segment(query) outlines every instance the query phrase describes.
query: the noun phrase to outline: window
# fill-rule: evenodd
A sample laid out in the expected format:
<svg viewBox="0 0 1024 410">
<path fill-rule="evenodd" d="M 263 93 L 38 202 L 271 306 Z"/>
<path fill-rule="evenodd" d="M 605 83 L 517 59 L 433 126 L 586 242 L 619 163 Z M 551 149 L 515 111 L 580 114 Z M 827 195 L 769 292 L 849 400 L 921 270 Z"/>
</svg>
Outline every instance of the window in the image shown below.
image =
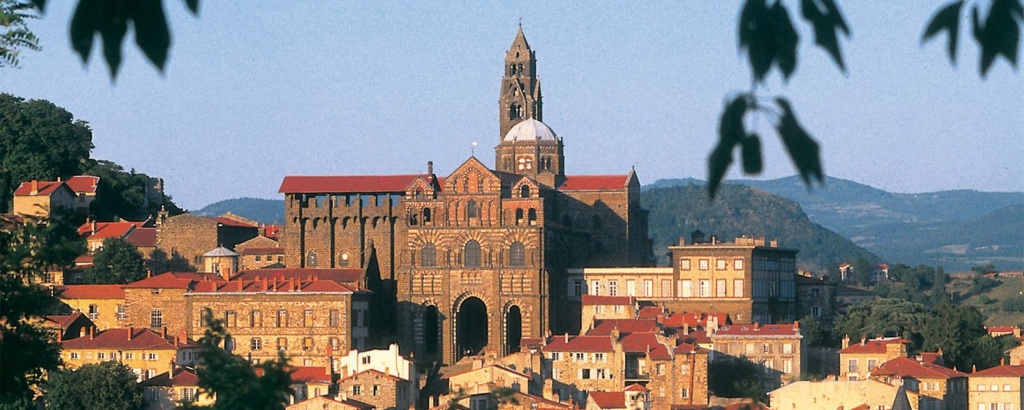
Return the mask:
<svg viewBox="0 0 1024 410">
<path fill-rule="evenodd" d="M 536 225 L 537 223 L 537 212 L 536 210 L 532 208 L 528 210 L 528 221 L 529 225 Z"/>
<path fill-rule="evenodd" d="M 469 219 L 474 219 L 479 217 L 479 212 L 477 204 L 475 200 L 469 200 L 466 205 L 466 217 Z"/>
<path fill-rule="evenodd" d="M 339 252 L 338 261 L 338 266 L 341 267 L 345 267 L 349 266 L 349 262 L 350 256 L 348 252 L 343 250 L 344 251 Z"/>
<path fill-rule="evenodd" d="M 582 285 L 582 280 L 576 279 L 577 280 L 573 280 L 571 292 L 571 296 L 578 298 L 581 297 L 582 293 L 583 283 Z"/>
<path fill-rule="evenodd" d="M 744 259 L 742 258 L 735 258 L 733 262 L 733 269 L 736 270 L 744 270 Z"/>
<path fill-rule="evenodd" d="M 332 350 L 336 350 L 340 348 L 339 339 L 336 337 L 333 337 L 329 338 L 329 345 Z"/>
<path fill-rule="evenodd" d="M 606 369 L 602 368 L 596 370 L 596 378 L 599 379 L 606 379 L 607 377 L 607 373 Z"/>
<path fill-rule="evenodd" d="M 229 352 L 233 352 L 235 349 L 235 341 L 231 336 L 227 336 L 224 340 L 224 349 Z"/>
<path fill-rule="evenodd" d="M 661 286 L 660 293 L 662 297 L 670 297 L 672 296 L 671 291 L 671 279 L 662 279 L 661 282 Z"/>
<path fill-rule="evenodd" d="M 126 318 L 126 313 L 125 306 L 122 304 L 118 304 L 116 307 L 116 316 L 118 320 L 125 320 Z"/>
<path fill-rule="evenodd" d="M 97 355 L 97 359 L 104 360 L 106 359 L 106 353 L 104 352 L 98 352 Z"/>
<path fill-rule="evenodd" d="M 720 258 L 716 260 L 716 268 L 719 270 L 725 270 L 727 264 L 725 259 Z"/>
<path fill-rule="evenodd" d="M 225 326 L 230 327 L 237 327 L 237 322 L 236 318 L 237 318 L 236 312 L 232 310 L 229 310 L 225 312 Z"/>
<path fill-rule="evenodd" d="M 591 369 L 581 369 L 581 379 L 585 379 L 584 380 L 592 378 L 591 377 Z"/>
<path fill-rule="evenodd" d="M 686 388 L 682 388 L 680 391 L 680 397 L 683 398 L 689 398 L 689 390 Z"/>
<path fill-rule="evenodd" d="M 423 223 L 427 223 L 431 222 L 432 218 L 432 212 L 430 208 L 423 208 L 422 212 L 423 214 Z"/>
<path fill-rule="evenodd" d="M 609 296 L 617 296 L 617 280 L 610 280 L 609 283 L 608 288 L 609 292 Z"/>
<path fill-rule="evenodd" d="M 197 389 L 193 388 L 184 388 L 180 391 L 182 391 L 182 397 L 184 401 L 188 402 L 193 401 L 196 397 Z"/>
<path fill-rule="evenodd" d="M 656 366 L 656 374 L 659 375 L 665 375 L 665 364 L 661 363 L 658 363 Z"/>
<path fill-rule="evenodd" d="M 604 353 L 594 353 L 594 362 L 602 363 L 605 361 L 605 357 Z"/>
<path fill-rule="evenodd" d="M 786 359 L 788 360 L 784 360 L 783 365 L 783 370 L 782 368 L 783 373 L 789 374 L 794 372 L 793 371 L 792 360 L 790 359 Z"/>
<path fill-rule="evenodd" d="M 361 385 L 353 385 L 352 388 L 352 394 L 355 396 L 361 395 Z"/>
<path fill-rule="evenodd" d="M 97 319 L 98 315 L 98 306 L 94 304 L 92 304 L 88 306 L 88 317 L 93 320 Z"/>
<path fill-rule="evenodd" d="M 791 343 L 785 343 L 787 344 L 783 344 L 783 353 L 786 354 L 791 354 L 793 350 L 792 347 L 793 347 Z M 869 362 L 869 366 L 871 366 L 871 364 L 874 359 L 869 359 L 868 364 Z"/>
<path fill-rule="evenodd" d="M 525 184 L 521 186 L 520 191 L 520 197 L 523 198 L 528 198 L 530 195 L 530 188 L 529 186 Z"/>
<path fill-rule="evenodd" d="M 287 327 L 288 323 L 287 310 L 278 310 L 277 313 L 275 325 L 277 327 Z"/>
<path fill-rule="evenodd" d="M 699 269 L 702 270 L 708 270 L 709 268 L 709 260 L 707 259 L 700 259 L 699 262 Z"/>
<path fill-rule="evenodd" d="M 734 297 L 744 297 L 744 281 L 741 279 L 733 279 L 733 289 Z"/>
<path fill-rule="evenodd" d="M 130 352 L 125 352 L 123 355 L 125 360 L 134 360 L 134 353 Z"/>
<path fill-rule="evenodd" d="M 250 327 L 263 327 L 262 319 L 262 315 L 261 311 L 257 309 L 252 311 L 250 317 Z"/>
<path fill-rule="evenodd" d="M 653 296 L 653 280 L 644 280 L 644 295 L 645 297 L 649 297 Z"/>
<path fill-rule="evenodd" d="M 308 351 L 312 350 L 314 346 L 314 339 L 311 337 L 305 337 L 303 340 L 303 350 Z"/>
<path fill-rule="evenodd" d="M 464 247 L 464 266 L 470 268 L 477 268 L 481 266 L 481 248 L 479 243 L 475 240 L 469 240 Z"/>
<path fill-rule="evenodd" d="M 594 296 L 600 295 L 600 282 L 597 280 L 592 280 L 591 285 L 587 290 L 586 294 L 591 295 L 596 295 Z"/>
<path fill-rule="evenodd" d="M 309 328 L 307 327 L 312 327 L 314 325 L 313 316 L 313 310 L 311 309 L 305 309 L 303 312 L 303 326 Z"/>
<path fill-rule="evenodd" d="M 158 360 L 158 355 L 155 353 L 149 353 L 146 359 L 150 361 L 154 361 Z"/>
<path fill-rule="evenodd" d="M 679 297 L 692 297 L 692 281 L 688 279 L 679 281 Z"/>
<path fill-rule="evenodd" d="M 315 251 L 310 250 L 307 254 L 306 261 L 306 266 L 309 267 L 316 267 L 317 265 L 317 256 Z"/>
<path fill-rule="evenodd" d="M 698 288 L 699 293 L 698 297 L 709 297 L 710 295 L 710 281 L 708 280 L 700 280 L 699 283 L 699 290 Z"/>
<path fill-rule="evenodd" d="M 553 360 L 560 360 L 560 352 L 551 352 L 550 355 L 550 359 Z"/>
<path fill-rule="evenodd" d="M 515 223 L 516 225 L 520 225 L 523 223 L 524 215 L 523 209 L 517 209 L 515 212 Z"/>
<path fill-rule="evenodd" d="M 510 266 L 515 266 L 517 267 L 526 265 L 525 260 L 525 250 L 524 245 L 520 242 L 516 241 L 511 244 L 509 250 Z"/>
<path fill-rule="evenodd" d="M 436 258 L 436 248 L 434 244 L 427 242 L 421 250 L 420 261 L 420 265 L 424 267 L 437 267 Z"/>
<path fill-rule="evenodd" d="M 1004 384 L 1003 387 L 1003 391 L 1010 391 L 1012 390 L 1012 386 L 1009 384 Z"/>
<path fill-rule="evenodd" d="M 585 359 L 585 354 L 581 352 L 576 352 L 574 356 L 574 360 L 577 362 L 583 362 Z"/>
<path fill-rule="evenodd" d="M 256 255 L 255 257 L 255 261 L 258 262 L 262 261 L 261 260 L 261 255 Z"/>
<path fill-rule="evenodd" d="M 634 280 L 627 280 L 627 296 L 636 296 L 636 284 Z"/>
<path fill-rule="evenodd" d="M 79 359 L 79 357 L 80 357 L 78 352 L 71 352 L 70 354 L 70 358 L 73 359 Z"/>
<path fill-rule="evenodd" d="M 716 293 L 718 297 L 727 297 L 726 280 L 724 279 L 718 279 L 716 282 Z"/>
<path fill-rule="evenodd" d="M 691 263 L 690 259 L 686 258 L 680 258 L 679 265 L 679 269 L 682 270 L 691 270 Z"/>
<path fill-rule="evenodd" d="M 250 350 L 261 350 L 262 346 L 261 339 L 259 338 L 252 338 L 250 341 Z"/>
<path fill-rule="evenodd" d="M 283 351 L 287 349 L 287 338 L 283 337 L 279 337 L 277 340 L 277 349 Z"/>
<path fill-rule="evenodd" d="M 370 364 L 371 362 L 371 357 L 367 355 L 368 356 L 365 356 L 361 357 L 361 363 L 364 364 Z"/>
<path fill-rule="evenodd" d="M 162 311 L 158 309 L 152 309 L 151 312 L 151 322 L 150 327 L 154 329 L 162 327 Z"/>
<path fill-rule="evenodd" d="M 333 327 L 337 327 L 340 326 L 340 314 L 339 310 L 335 309 L 331 309 L 330 311 L 329 309 L 329 326 Z"/>
<path fill-rule="evenodd" d="M 683 363 L 680 368 L 680 373 L 684 375 L 688 375 L 690 372 L 690 365 L 687 363 Z"/>
<path fill-rule="evenodd" d="M 858 360 L 856 359 L 849 359 L 848 364 L 848 371 L 851 372 L 857 372 L 858 370 Z"/>
</svg>

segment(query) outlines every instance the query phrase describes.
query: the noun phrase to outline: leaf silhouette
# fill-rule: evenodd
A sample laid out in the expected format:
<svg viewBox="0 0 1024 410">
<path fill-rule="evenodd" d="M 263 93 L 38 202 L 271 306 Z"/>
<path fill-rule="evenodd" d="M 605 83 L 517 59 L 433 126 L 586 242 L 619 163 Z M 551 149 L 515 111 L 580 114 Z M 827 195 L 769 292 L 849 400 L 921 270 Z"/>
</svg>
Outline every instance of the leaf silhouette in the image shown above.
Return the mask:
<svg viewBox="0 0 1024 410">
<path fill-rule="evenodd" d="M 802 0 L 802 16 L 814 26 L 816 44 L 827 50 L 842 71 L 846 71 L 837 37 L 837 32 L 842 31 L 847 37 L 851 33 L 841 13 L 833 0 Z"/>
<path fill-rule="evenodd" d="M 770 68 L 775 52 L 772 42 L 765 35 L 765 27 L 768 10 L 765 0 L 747 0 L 741 12 L 739 30 L 739 47 L 741 51 L 746 50 L 749 62 L 754 72 L 755 81 L 762 81 Z"/>
<path fill-rule="evenodd" d="M 742 140 L 742 157 L 744 173 L 749 174 L 758 174 L 763 170 L 763 165 L 760 140 L 757 134 L 749 134 Z"/>
<path fill-rule="evenodd" d="M 770 12 L 775 43 L 776 54 L 775 59 L 786 80 L 790 77 L 795 70 L 797 60 L 796 58 L 797 48 L 799 41 L 799 36 L 793 25 L 788 12 L 781 2 L 777 2 L 771 7 Z"/>
<path fill-rule="evenodd" d="M 984 78 L 997 57 L 1001 54 L 1015 67 L 1018 53 L 1020 30 L 1020 24 L 1024 23 L 1024 8 L 1018 0 L 993 0 L 988 15 L 983 24 L 980 18 L 977 4 L 972 9 L 972 20 L 974 36 L 981 49 L 980 71 Z"/>
<path fill-rule="evenodd" d="M 748 95 L 744 94 L 736 97 L 727 104 L 720 119 L 719 134 L 719 142 L 709 156 L 708 163 L 709 174 L 708 179 L 708 186 L 709 196 L 713 199 L 725 174 L 732 162 L 732 149 L 747 136 L 743 124 L 743 118 L 748 108 L 747 99 Z"/>
<path fill-rule="evenodd" d="M 958 42 L 959 24 L 959 17 L 964 2 L 961 0 L 949 4 L 935 14 L 929 23 L 922 37 L 922 43 L 926 42 L 943 30 L 948 31 L 948 57 L 954 65 L 956 62 L 956 51 Z"/>
<path fill-rule="evenodd" d="M 794 164 L 797 168 L 806 185 L 810 185 L 813 177 L 819 184 L 825 179 L 821 164 L 819 145 L 799 124 L 789 102 L 784 98 L 780 97 L 775 99 L 783 112 L 777 126 L 778 132 Z"/>
<path fill-rule="evenodd" d="M 194 14 L 198 14 L 199 0 L 185 0 L 186 4 L 190 11 Z"/>
<path fill-rule="evenodd" d="M 167 57 L 167 52 L 171 43 L 171 38 L 165 14 L 162 7 L 162 0 L 135 0 L 131 12 L 134 23 L 136 43 L 150 61 L 162 71 Z"/>
</svg>

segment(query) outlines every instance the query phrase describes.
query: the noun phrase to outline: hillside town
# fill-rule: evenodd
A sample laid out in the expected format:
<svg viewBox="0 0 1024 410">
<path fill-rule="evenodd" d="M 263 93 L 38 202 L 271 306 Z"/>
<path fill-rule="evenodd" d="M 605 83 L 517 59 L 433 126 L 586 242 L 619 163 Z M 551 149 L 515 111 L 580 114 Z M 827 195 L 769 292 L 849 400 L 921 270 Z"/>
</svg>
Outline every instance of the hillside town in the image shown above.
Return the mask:
<svg viewBox="0 0 1024 410">
<path fill-rule="evenodd" d="M 565 159 L 563 139 L 545 124 L 537 58 L 520 27 L 505 55 L 499 95 L 499 128 L 492 166 L 474 155 L 440 175 L 429 162 L 421 175 L 284 175 L 278 190 L 285 204 L 283 224 L 268 224 L 230 213 L 212 217 L 160 210 L 143 220 L 97 220 L 93 208 L 101 177 L 77 174 L 66 179 L 20 181 L 0 228 L 11 232 L 34 221 L 74 221 L 85 251 L 67 265 L 47 265 L 41 275 L 21 278 L 57 301 L 36 323 L 54 335 L 65 371 L 115 362 L 132 371 L 148 410 L 210 405 L 224 399 L 203 380 L 212 371 L 204 344 L 219 327 L 226 333 L 216 346 L 260 374 L 283 356 L 289 376 L 286 409 L 854 409 L 895 410 L 1022 409 L 1024 398 L 1024 339 L 1018 326 L 989 326 L 979 346 L 998 346 L 990 356 L 970 362 L 964 345 L 925 345 L 903 329 L 844 335 L 832 330 L 838 318 L 882 299 L 868 288 L 851 283 L 856 273 L 875 283 L 891 281 L 888 264 L 873 264 L 869 275 L 848 262 L 835 267 L 839 277 L 799 269 L 800 249 L 787 247 L 787 238 L 768 238 L 753 225 L 747 234 L 728 238 L 696 229 L 667 248 L 670 266 L 659 266 L 648 231 L 648 212 L 640 201 L 640 177 L 634 168 L 601 175 L 575 175 Z M 122 281 L 92 278 L 105 265 L 119 269 L 103 255 L 116 245 L 138 253 L 142 275 Z M 164 195 L 162 180 L 154 179 L 144 196 L 158 208 Z M 938 300 L 949 299 L 943 291 L 930 294 Z"/>
</svg>

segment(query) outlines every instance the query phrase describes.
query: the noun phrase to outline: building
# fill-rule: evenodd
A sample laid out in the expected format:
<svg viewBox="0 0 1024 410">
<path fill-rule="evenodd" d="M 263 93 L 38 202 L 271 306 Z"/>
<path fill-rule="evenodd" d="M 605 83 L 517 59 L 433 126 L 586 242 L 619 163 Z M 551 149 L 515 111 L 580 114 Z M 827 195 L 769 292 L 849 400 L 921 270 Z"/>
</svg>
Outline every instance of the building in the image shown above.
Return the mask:
<svg viewBox="0 0 1024 410">
<path fill-rule="evenodd" d="M 599 392 L 591 392 L 587 401 L 585 409 L 590 410 L 647 410 L 653 408 L 666 408 L 662 407 L 652 406 L 650 392 L 641 385 L 635 384 L 621 391 Z"/>
<path fill-rule="evenodd" d="M 55 209 L 75 210 L 76 195 L 63 181 L 41 181 L 34 179 L 26 182 L 22 182 L 14 192 L 13 205 L 13 213 L 20 216 L 49 217 Z"/>
<path fill-rule="evenodd" d="M 143 381 L 139 384 L 144 390 L 144 395 L 148 410 L 177 410 L 180 402 L 189 403 L 196 406 L 210 406 L 215 402 L 215 398 L 199 392 L 198 377 L 193 370 L 186 368 L 176 368 L 169 372 L 160 374 L 152 378 Z"/>
<path fill-rule="evenodd" d="M 217 217 L 202 217 L 185 213 L 173 216 L 169 216 L 166 210 L 161 209 L 156 219 L 157 247 L 170 256 L 179 255 L 189 262 L 193 268 L 199 269 L 204 267 L 203 255 L 214 248 L 224 247 L 232 251 L 236 245 L 251 239 L 258 235 L 259 228 L 255 223 L 235 215 L 227 214 Z"/>
<path fill-rule="evenodd" d="M 367 369 L 343 378 L 338 381 L 339 396 L 351 400 L 355 400 L 372 406 L 378 409 L 407 409 L 415 405 L 416 401 L 411 395 L 416 391 L 416 381 L 404 379 L 373 369 Z"/>
<path fill-rule="evenodd" d="M 413 362 L 400 354 L 398 344 L 391 344 L 387 350 L 379 349 L 362 351 L 350 350 L 347 355 L 335 357 L 333 368 L 341 377 L 347 377 L 366 370 L 375 370 L 389 375 L 407 380 L 419 380 L 419 374 Z"/>
<path fill-rule="evenodd" d="M 240 255 L 239 266 L 239 270 L 261 269 L 271 267 L 284 268 L 284 250 L 277 241 L 266 236 L 261 235 L 237 245 L 234 250 Z"/>
<path fill-rule="evenodd" d="M 91 322 L 100 330 L 127 326 L 126 295 L 122 285 L 110 284 L 99 284 L 97 285 L 68 285 L 55 288 L 55 293 L 58 299 L 71 311 L 80 312 L 88 317 Z"/>
<path fill-rule="evenodd" d="M 706 242 L 701 231 L 695 231 L 688 245 L 681 237 L 679 245 L 668 247 L 672 253 L 673 275 L 670 283 L 676 283 L 675 298 L 669 306 L 672 311 L 719 311 L 728 313 L 735 323 L 789 323 L 795 320 L 795 294 L 796 258 L 797 250 L 778 247 L 777 241 L 767 241 L 763 238 L 741 237 L 732 242 L 720 242 L 713 236 Z"/>
<path fill-rule="evenodd" d="M 276 359 L 279 352 L 284 352 L 294 365 L 329 367 L 332 352 L 366 348 L 368 300 L 366 292 L 331 280 L 324 280 L 312 275 L 307 278 L 236 280 L 213 280 L 196 282 L 184 294 L 183 324 L 189 337 L 198 338 L 207 328 L 202 320 L 204 310 L 209 309 L 216 318 L 224 320 L 225 328 L 232 336 L 226 346 L 226 350 L 247 358 L 254 363 Z"/>
<path fill-rule="evenodd" d="M 127 328 L 119 328 L 100 331 L 90 328 L 87 336 L 62 341 L 62 359 L 66 367 L 74 369 L 86 364 L 95 364 L 107 361 L 117 361 L 132 369 L 140 381 L 152 378 L 161 373 L 170 372 L 177 366 L 193 366 L 198 359 L 199 347 L 197 343 L 190 340 L 183 335 L 173 336 L 167 334 L 165 329 L 159 333 L 149 329 Z"/>
<path fill-rule="evenodd" d="M 840 371 L 839 377 L 846 380 L 865 380 L 881 364 L 898 357 L 908 357 L 907 348 L 909 341 L 898 337 L 878 338 L 869 340 L 863 339 L 858 343 L 850 344 L 849 336 L 844 336 L 839 354 Z"/>
<path fill-rule="evenodd" d="M 940 410 L 967 409 L 968 403 L 968 375 L 961 372 L 931 363 L 923 362 L 901 356 L 890 360 L 880 365 L 871 375 L 872 379 L 895 385 L 902 385 L 907 391 L 917 393 L 918 397 L 917 409 Z"/>
<path fill-rule="evenodd" d="M 855 380 L 834 380 L 830 379 L 819 381 L 798 381 L 788 384 L 770 392 L 772 408 L 779 409 L 835 409 L 892 410 L 900 386 L 884 383 L 880 381 L 867 379 Z M 907 396 L 911 403 L 915 404 L 919 403 L 919 396 L 916 392 L 906 391 Z M 922 410 L 923 408 L 913 407 Z"/>
<path fill-rule="evenodd" d="M 580 320 L 566 297 L 566 269 L 587 266 L 650 265 L 653 260 L 647 230 L 647 212 L 639 206 L 639 181 L 634 171 L 616 175 L 567 175 L 562 140 L 542 121 L 542 101 L 534 54 L 520 29 L 506 54 L 499 98 L 500 131 L 495 152 L 494 170 L 472 156 L 445 176 L 436 176 L 430 163 L 425 174 L 362 176 L 287 176 L 279 189 L 285 198 L 285 226 L 280 238 L 286 266 L 305 268 L 357 267 L 366 269 L 368 277 L 381 279 L 380 287 L 368 286 L 371 291 L 396 294 L 399 306 L 396 328 L 403 346 L 407 346 L 419 360 L 453 363 L 463 356 L 486 350 L 501 354 L 519 351 L 522 337 L 542 337 L 546 330 L 569 331 L 579 330 Z"/>
<path fill-rule="evenodd" d="M 801 273 L 796 276 L 794 281 L 796 297 L 796 317 L 801 319 L 809 316 L 822 323 L 831 324 L 835 318 L 836 296 L 837 285 L 824 277 L 815 278 L 807 274 Z"/>
<path fill-rule="evenodd" d="M 140 327 L 157 330 L 167 327 L 171 334 L 177 334 L 188 330 L 186 317 L 187 311 L 185 294 L 199 283 L 204 281 L 219 280 L 216 275 L 191 272 L 169 272 L 146 278 L 123 286 L 125 298 L 126 321 L 124 326 Z"/>
<path fill-rule="evenodd" d="M 1022 409 L 1024 404 L 1024 391 L 1022 387 L 1024 383 L 1024 366 L 1003 364 L 999 366 L 975 372 L 968 375 L 968 400 L 970 409 L 1000 409 L 1004 410 L 1017 409 Z"/>
<path fill-rule="evenodd" d="M 713 360 L 727 360 L 743 357 L 762 367 L 761 380 L 768 391 L 799 378 L 804 367 L 804 359 L 802 337 L 798 322 L 790 324 L 762 325 L 755 323 L 751 325 L 735 325 L 721 326 L 710 335 L 713 346 Z"/>
</svg>

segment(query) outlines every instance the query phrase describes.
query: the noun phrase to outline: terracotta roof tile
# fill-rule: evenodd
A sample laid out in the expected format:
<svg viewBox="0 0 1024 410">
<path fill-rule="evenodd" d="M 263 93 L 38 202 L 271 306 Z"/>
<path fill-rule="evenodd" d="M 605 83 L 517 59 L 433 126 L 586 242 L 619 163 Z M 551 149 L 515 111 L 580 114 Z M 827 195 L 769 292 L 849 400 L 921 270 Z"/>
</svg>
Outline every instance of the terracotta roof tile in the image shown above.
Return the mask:
<svg viewBox="0 0 1024 410">
<path fill-rule="evenodd" d="M 839 353 L 844 354 L 880 354 L 886 352 L 886 346 L 890 344 L 909 344 L 909 341 L 901 338 L 884 338 L 882 339 L 876 339 L 866 340 L 863 344 L 859 343 L 852 343 L 846 348 L 840 350 Z"/>
<path fill-rule="evenodd" d="M 78 233 L 90 239 L 123 238 L 130 233 L 136 228 L 142 226 L 142 222 L 134 222 L 125 221 L 121 222 L 95 222 L 95 232 L 93 232 L 93 222 L 87 222 L 81 225 L 78 229 Z"/>
<path fill-rule="evenodd" d="M 617 329 L 622 334 L 642 332 L 655 332 L 660 331 L 654 319 L 600 319 L 595 321 L 595 326 L 585 334 L 590 335 L 610 335 L 613 329 Z"/>
<path fill-rule="evenodd" d="M 70 189 L 76 193 L 96 193 L 98 184 L 100 178 L 96 176 L 82 175 L 69 177 L 65 182 Z"/>
<path fill-rule="evenodd" d="M 214 280 L 218 280 L 219 276 L 212 274 L 205 274 L 193 272 L 169 272 L 144 279 L 125 285 L 124 288 L 150 288 L 173 289 L 188 289 L 198 282 Z"/>
<path fill-rule="evenodd" d="M 593 391 L 589 393 L 589 397 L 598 408 L 603 409 L 625 409 L 625 393 L 620 391 L 618 392 L 613 392 Z"/>
<path fill-rule="evenodd" d="M 661 344 L 654 333 L 632 333 L 621 337 L 620 342 L 624 352 L 635 353 L 646 353 L 657 347 Z"/>
<path fill-rule="evenodd" d="M 549 352 L 609 352 L 613 351 L 612 340 L 607 336 L 570 336 L 567 343 L 564 336 L 553 336 L 548 339 L 548 343 L 543 347 L 542 351 Z"/>
<path fill-rule="evenodd" d="M 663 311 L 660 307 L 656 306 L 645 306 L 640 308 L 637 314 L 637 317 L 642 318 L 656 318 L 660 317 L 663 313 Z"/>
<path fill-rule="evenodd" d="M 38 191 L 36 195 L 41 195 L 48 196 L 58 189 L 62 186 L 66 187 L 65 183 L 58 181 L 37 181 L 37 187 Z M 27 181 L 21 183 L 14 193 L 15 196 L 32 196 L 32 181 Z"/>
<path fill-rule="evenodd" d="M 320 269 L 300 268 L 281 268 L 277 269 L 256 269 L 243 271 L 230 278 L 233 280 L 240 279 L 244 280 L 269 279 L 285 280 L 290 279 L 298 279 L 309 280 L 313 279 L 328 280 L 343 284 L 353 284 L 358 283 L 362 276 L 362 269 L 356 268 Z"/>
<path fill-rule="evenodd" d="M 111 284 L 88 284 L 86 285 L 67 285 L 56 288 L 60 299 L 125 299 L 125 294 L 123 287 L 125 285 Z"/>
<path fill-rule="evenodd" d="M 937 378 L 946 379 L 954 377 L 965 377 L 968 375 L 958 371 L 932 364 L 923 364 L 909 358 L 900 356 L 885 362 L 873 371 L 871 375 L 888 375 L 900 377 L 927 378 Z"/>
<path fill-rule="evenodd" d="M 183 368 L 174 370 L 174 376 L 170 377 L 168 372 L 165 372 L 139 383 L 139 385 L 144 387 L 149 386 L 162 386 L 166 387 L 175 386 L 198 386 L 198 377 L 195 372 L 190 369 Z"/>
<path fill-rule="evenodd" d="M 156 228 L 146 227 L 138 227 L 128 234 L 126 241 L 138 247 L 155 247 L 157 243 L 157 232 Z"/>
<path fill-rule="evenodd" d="M 244 222 L 230 218 L 221 216 L 216 217 L 208 217 L 206 218 L 216 222 L 221 225 L 231 227 L 257 228 L 257 226 Z"/>
<path fill-rule="evenodd" d="M 186 338 L 182 340 L 173 336 L 164 337 L 152 330 L 139 328 L 113 328 L 98 332 L 91 338 L 87 336 L 63 341 L 62 349 L 106 349 L 139 350 L 170 349 L 176 349 L 184 347 L 198 347 L 197 343 Z M 132 336 L 129 341 L 129 331 Z"/>
<path fill-rule="evenodd" d="M 294 367 L 291 376 L 292 381 L 309 382 L 330 382 L 331 376 L 325 367 Z"/>
<path fill-rule="evenodd" d="M 1024 377 L 1024 365 L 1006 365 L 1002 365 L 979 371 L 969 374 L 969 377 Z"/>
<path fill-rule="evenodd" d="M 609 190 L 624 189 L 629 179 L 629 175 L 574 175 L 572 176 L 566 176 L 564 181 L 558 188 L 558 190 L 565 191 L 596 190 Z"/>
<path fill-rule="evenodd" d="M 314 194 L 327 193 L 394 193 L 405 192 L 406 188 L 420 175 L 414 175 L 344 176 L 285 176 L 278 192 L 287 194 L 304 193 Z"/>
<path fill-rule="evenodd" d="M 724 312 L 715 312 L 709 313 L 695 312 L 689 313 L 673 313 L 663 319 L 662 323 L 664 327 L 678 328 L 684 325 L 705 327 L 708 320 L 713 317 L 717 319 L 720 326 L 728 324 L 732 321 L 729 318 L 728 313 Z"/>
<path fill-rule="evenodd" d="M 279 235 L 283 228 L 283 225 L 266 225 L 264 228 L 264 236 L 271 239 L 278 239 Z"/>
<path fill-rule="evenodd" d="M 52 322 L 58 326 L 63 329 L 67 329 L 73 322 L 84 315 L 80 312 L 76 311 L 69 315 L 50 315 L 46 316 L 47 320 Z"/>
<path fill-rule="evenodd" d="M 704 353 L 708 353 L 707 349 L 702 348 L 693 344 L 688 343 L 684 342 L 680 342 L 672 351 L 677 354 Z"/>
</svg>

